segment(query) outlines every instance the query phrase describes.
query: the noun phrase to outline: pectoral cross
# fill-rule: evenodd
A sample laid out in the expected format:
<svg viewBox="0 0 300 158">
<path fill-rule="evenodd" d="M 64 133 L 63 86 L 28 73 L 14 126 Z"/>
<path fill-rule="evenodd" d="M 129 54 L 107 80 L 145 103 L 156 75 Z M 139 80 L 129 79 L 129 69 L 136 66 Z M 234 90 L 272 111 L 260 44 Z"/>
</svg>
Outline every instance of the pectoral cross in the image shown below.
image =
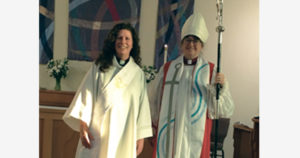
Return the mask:
<svg viewBox="0 0 300 158">
<path fill-rule="evenodd" d="M 179 63 L 175 65 L 175 72 L 171 81 L 167 81 L 166 80 L 165 85 L 170 84 L 171 88 L 170 89 L 169 101 L 169 105 L 168 120 L 167 133 L 166 137 L 167 135 L 166 148 L 167 149 L 166 156 L 168 158 L 169 156 L 169 151 L 170 135 L 170 131 L 171 133 L 170 128 L 171 120 L 172 106 L 173 102 L 172 104 L 173 99 L 174 87 L 174 86 L 179 84 L 179 81 L 176 81 L 176 78 L 181 66 L 183 65 L 180 63 Z"/>
</svg>

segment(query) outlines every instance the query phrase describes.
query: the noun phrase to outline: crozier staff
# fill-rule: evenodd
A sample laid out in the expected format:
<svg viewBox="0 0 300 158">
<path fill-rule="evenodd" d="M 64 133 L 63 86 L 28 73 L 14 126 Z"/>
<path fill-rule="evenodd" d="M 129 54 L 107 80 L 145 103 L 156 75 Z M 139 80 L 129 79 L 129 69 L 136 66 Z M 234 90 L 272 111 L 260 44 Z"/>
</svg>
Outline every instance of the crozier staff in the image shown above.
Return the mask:
<svg viewBox="0 0 300 158">
<path fill-rule="evenodd" d="M 213 63 L 207 61 L 202 54 L 202 50 L 209 36 L 205 21 L 202 15 L 198 13 L 193 13 L 186 21 L 182 29 L 181 36 L 181 55 L 174 60 L 166 63 L 161 67 L 159 72 L 149 89 L 149 97 L 153 128 L 155 134 L 154 138 L 154 151 L 153 156 L 156 158 L 181 158 L 185 157 L 192 158 L 209 158 L 210 154 L 210 137 L 212 125 L 212 121 L 215 117 L 216 93 L 216 83 L 221 84 L 222 87 L 220 91 L 219 102 L 219 112 L 217 117 L 229 117 L 233 114 L 234 106 L 228 84 L 223 73 L 217 73 Z"/>
</svg>

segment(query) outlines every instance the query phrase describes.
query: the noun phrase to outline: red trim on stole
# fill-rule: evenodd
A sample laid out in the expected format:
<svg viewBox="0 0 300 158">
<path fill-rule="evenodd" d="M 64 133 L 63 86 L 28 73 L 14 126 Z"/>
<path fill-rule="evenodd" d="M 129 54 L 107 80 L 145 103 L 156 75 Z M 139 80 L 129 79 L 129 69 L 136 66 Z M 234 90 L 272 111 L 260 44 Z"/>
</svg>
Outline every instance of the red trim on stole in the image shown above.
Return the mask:
<svg viewBox="0 0 300 158">
<path fill-rule="evenodd" d="M 208 119 L 208 114 L 206 116 L 205 130 L 203 142 L 201 154 L 200 158 L 209 158 L 210 156 L 210 138 L 212 126 L 212 121 L 209 117 Z M 208 111 L 206 112 L 208 113 Z"/>
<path fill-rule="evenodd" d="M 208 112 L 207 110 L 206 115 L 205 129 L 203 142 L 202 149 L 200 156 L 200 158 L 209 158 L 210 156 L 210 138 L 212 126 L 212 121 L 208 116 Z M 165 83 L 165 79 L 166 79 L 167 72 L 169 68 L 171 61 L 168 61 L 164 66 L 164 76 L 163 81 L 162 92 L 161 96 L 162 98 Z M 154 146 L 153 151 L 152 158 L 156 158 L 157 139 L 157 134 L 158 130 L 156 130 L 155 138 L 154 142 Z M 211 81 L 213 72 L 214 64 L 210 62 L 209 61 L 210 71 L 210 83 Z M 158 120 L 159 122 L 159 119 Z M 158 129 L 158 126 L 157 127 Z"/>
<path fill-rule="evenodd" d="M 206 117 L 205 130 L 203 142 L 202 149 L 201 153 L 200 158 L 209 158 L 210 156 L 210 139 L 212 127 L 212 121 L 208 116 L 208 112 L 207 110 Z M 210 84 L 211 82 L 213 71 L 214 64 L 210 62 L 209 61 L 210 71 Z"/>
<path fill-rule="evenodd" d="M 214 64 L 210 62 L 208 62 L 210 67 L 210 80 L 209 78 L 210 82 L 211 83 L 212 76 L 213 72 Z"/>
<path fill-rule="evenodd" d="M 164 91 L 164 87 L 166 78 L 167 72 L 171 63 L 171 61 L 170 61 L 166 63 L 163 68 L 164 72 L 163 83 L 162 87 L 162 91 L 160 92 L 162 92 L 160 97 L 161 97 L 160 101 L 162 101 L 162 96 Z M 156 158 L 156 154 L 157 142 L 157 135 L 159 124 L 159 119 L 158 117 L 158 122 L 157 124 L 155 136 L 154 145 L 153 151 L 152 158 Z M 160 102 L 160 106 L 159 108 L 161 107 L 161 103 Z M 160 111 L 160 109 L 158 110 Z M 160 112 L 158 113 L 160 114 Z"/>
</svg>

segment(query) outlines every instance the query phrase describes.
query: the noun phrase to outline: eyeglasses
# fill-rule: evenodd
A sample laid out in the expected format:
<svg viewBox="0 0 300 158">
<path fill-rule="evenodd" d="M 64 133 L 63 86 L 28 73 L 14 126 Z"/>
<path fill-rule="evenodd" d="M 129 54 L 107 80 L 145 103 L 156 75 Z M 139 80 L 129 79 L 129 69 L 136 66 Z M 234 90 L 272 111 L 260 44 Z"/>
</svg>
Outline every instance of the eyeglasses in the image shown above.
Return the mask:
<svg viewBox="0 0 300 158">
<path fill-rule="evenodd" d="M 184 38 L 184 42 L 188 43 L 192 43 L 191 42 L 195 44 L 201 41 L 197 39 L 186 38 L 185 40 Z"/>
</svg>

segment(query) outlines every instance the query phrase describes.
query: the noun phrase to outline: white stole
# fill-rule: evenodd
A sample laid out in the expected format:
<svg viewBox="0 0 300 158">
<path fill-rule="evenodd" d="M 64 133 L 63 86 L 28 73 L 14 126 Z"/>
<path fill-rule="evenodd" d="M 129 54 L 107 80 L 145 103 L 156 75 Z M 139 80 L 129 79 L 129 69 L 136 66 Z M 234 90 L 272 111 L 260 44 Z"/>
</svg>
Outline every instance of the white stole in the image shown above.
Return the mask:
<svg viewBox="0 0 300 158">
<path fill-rule="evenodd" d="M 116 70 L 116 66 L 117 62 L 114 56 L 113 62 L 113 66 L 110 67 L 107 72 L 103 73 L 99 71 L 99 66 L 93 64 L 83 79 L 69 107 L 63 117 L 64 121 L 74 130 L 79 131 L 79 120 L 83 121 L 90 125 L 92 117 L 102 117 L 107 110 L 113 106 L 118 99 L 115 97 L 121 97 L 125 90 L 127 86 L 129 86 L 136 73 L 140 72 L 139 71 L 139 67 L 135 64 L 134 59 L 130 57 L 129 61 L 118 73 L 113 76 Z M 106 75 L 112 76 L 110 81 L 105 84 L 104 79 Z M 96 113 L 92 113 L 92 111 L 96 111 Z"/>
<path fill-rule="evenodd" d="M 105 112 L 112 107 L 114 104 L 120 100 L 115 98 L 121 98 L 126 89 L 130 84 L 130 83 L 139 71 L 139 67 L 135 64 L 133 59 L 131 56 L 130 59 L 128 63 L 106 84 L 103 82 L 105 73 L 100 73 L 100 81 L 99 81 L 102 86 L 99 87 L 97 101 L 107 101 L 101 105 L 103 105 L 104 112 Z M 113 68 L 106 73 L 114 73 L 115 69 Z M 114 56 L 114 64 L 118 64 L 116 60 Z M 102 99 L 103 99 L 105 100 L 101 100 Z"/>
<path fill-rule="evenodd" d="M 181 82 L 179 81 L 184 80 L 182 74 L 184 69 L 183 56 L 179 56 L 176 60 L 172 61 L 168 70 L 164 87 L 163 96 L 161 103 L 157 141 L 156 156 L 159 158 L 169 158 L 174 157 L 178 158 L 183 157 L 188 157 L 190 158 L 195 157 L 199 158 L 201 152 L 206 118 L 207 106 L 207 91 L 206 87 L 209 83 L 209 63 L 200 57 L 199 56 L 197 63 L 194 68 L 191 84 L 189 89 L 191 90 L 190 94 L 182 94 L 187 92 L 184 92 L 179 89 Z M 186 95 L 186 98 L 181 98 Z"/>
</svg>

